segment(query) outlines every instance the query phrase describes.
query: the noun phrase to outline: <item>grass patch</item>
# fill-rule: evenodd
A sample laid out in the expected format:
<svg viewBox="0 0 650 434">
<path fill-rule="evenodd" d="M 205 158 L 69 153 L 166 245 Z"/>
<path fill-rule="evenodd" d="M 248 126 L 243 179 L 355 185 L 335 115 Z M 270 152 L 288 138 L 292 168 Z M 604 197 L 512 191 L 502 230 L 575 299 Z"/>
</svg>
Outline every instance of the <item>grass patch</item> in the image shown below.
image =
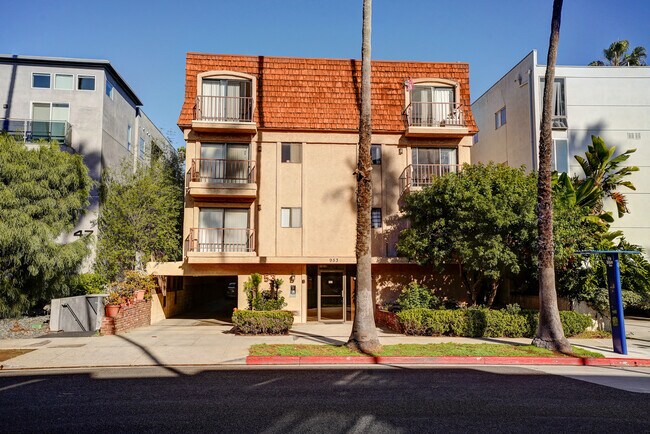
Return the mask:
<svg viewBox="0 0 650 434">
<path fill-rule="evenodd" d="M 35 350 L 33 349 L 0 349 L 0 362 L 2 362 L 13 358 L 30 352 Z"/>
<path fill-rule="evenodd" d="M 409 344 L 385 345 L 381 353 L 375 354 L 377 356 L 426 356 L 430 357 L 449 356 L 462 356 L 485 357 L 491 356 L 514 357 L 564 357 L 566 356 L 530 345 L 490 344 L 486 343 L 478 344 L 436 343 L 434 344 Z M 307 344 L 303 345 L 283 344 L 270 345 L 266 344 L 252 345 L 249 351 L 250 356 L 361 356 L 366 355 L 341 346 Z M 603 357 L 601 354 L 574 347 L 575 354 L 582 357 Z"/>
</svg>

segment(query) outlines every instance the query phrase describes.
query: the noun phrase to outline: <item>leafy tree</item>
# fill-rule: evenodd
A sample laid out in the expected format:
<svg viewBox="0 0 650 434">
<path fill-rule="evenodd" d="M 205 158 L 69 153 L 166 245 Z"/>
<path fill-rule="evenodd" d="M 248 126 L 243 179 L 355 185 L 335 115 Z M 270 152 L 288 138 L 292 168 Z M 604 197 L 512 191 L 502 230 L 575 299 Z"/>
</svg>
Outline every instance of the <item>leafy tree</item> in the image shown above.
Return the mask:
<svg viewBox="0 0 650 434">
<path fill-rule="evenodd" d="M 57 243 L 57 238 L 63 234 L 71 231 L 89 203 L 88 198 L 93 183 L 81 156 L 61 151 L 56 143 L 44 143 L 33 151 L 6 135 L 0 137 L 0 317 L 20 315 L 40 302 L 56 297 L 68 295 L 71 289 L 70 276 L 75 275 L 89 251 L 86 237 L 67 244 Z"/>
<path fill-rule="evenodd" d="M 182 257 L 181 238 L 183 199 L 182 178 L 178 164 L 163 158 L 152 158 L 150 166 L 140 166 L 134 173 L 129 163 L 125 163 L 119 172 L 107 174 L 104 178 L 102 188 L 102 200 L 98 222 L 99 231 L 95 269 L 109 280 L 114 280 L 122 276 L 126 270 L 144 270 L 147 261 L 158 261 L 177 260 Z"/>
<path fill-rule="evenodd" d="M 459 266 L 463 283 L 469 295 L 472 304 L 483 303 L 491 305 L 495 299 L 499 285 L 507 278 L 518 277 L 537 279 L 535 194 L 536 174 L 526 174 L 523 168 L 517 169 L 491 163 L 487 165 L 465 165 L 460 174 L 450 174 L 433 180 L 432 185 L 422 191 L 407 196 L 404 209 L 406 218 L 410 220 L 410 228 L 402 231 L 398 245 L 399 253 L 423 265 L 431 265 L 437 268 L 453 263 Z M 564 267 L 574 258 L 576 249 L 584 248 L 584 241 L 588 236 L 584 224 L 575 224 L 582 212 L 579 208 L 558 204 L 556 216 L 558 229 L 555 242 L 557 266 Z"/>
<path fill-rule="evenodd" d="M 645 60 L 647 56 L 646 49 L 642 46 L 638 46 L 628 53 L 629 49 L 629 40 L 619 40 L 612 43 L 608 48 L 603 50 L 606 61 L 598 60 L 589 63 L 589 66 L 642 66 L 646 65 Z"/>
<path fill-rule="evenodd" d="M 371 177 L 372 165 L 370 152 L 372 127 L 371 118 L 371 22 L 372 0 L 363 0 L 362 51 L 362 66 L 361 105 L 359 129 L 359 147 L 357 167 L 355 173 L 357 180 L 357 215 L 356 238 L 357 284 L 355 291 L 355 313 L 351 334 L 346 345 L 352 349 L 356 349 L 368 354 L 380 352 L 381 348 L 376 329 L 374 318 L 374 303 L 372 293 L 371 262 L 371 218 L 372 186 Z"/>
</svg>

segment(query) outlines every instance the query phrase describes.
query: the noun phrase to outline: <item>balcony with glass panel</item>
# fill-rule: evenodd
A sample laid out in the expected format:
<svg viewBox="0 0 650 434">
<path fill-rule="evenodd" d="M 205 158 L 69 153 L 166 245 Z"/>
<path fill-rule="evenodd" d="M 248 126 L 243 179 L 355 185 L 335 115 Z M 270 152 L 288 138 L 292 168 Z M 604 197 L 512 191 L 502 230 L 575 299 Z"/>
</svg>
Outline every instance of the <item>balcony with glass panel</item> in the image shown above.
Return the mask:
<svg viewBox="0 0 650 434">
<path fill-rule="evenodd" d="M 26 143 L 37 143 L 41 141 L 56 141 L 60 145 L 71 146 L 71 125 L 66 121 L 53 121 L 22 119 L 6 119 L 0 119 L 0 132 L 4 132 L 13 137 L 17 140 Z"/>
<path fill-rule="evenodd" d="M 194 117 L 192 123 L 192 128 L 197 131 L 212 132 L 249 133 L 253 134 L 257 131 L 256 124 L 253 120 L 254 100 L 252 93 L 252 82 L 247 80 L 223 79 L 202 79 L 201 94 L 197 95 L 194 110 Z"/>
<path fill-rule="evenodd" d="M 191 196 L 199 198 L 204 197 L 219 197 L 233 199 L 254 200 L 257 194 L 256 162 L 249 157 L 250 149 L 249 144 L 227 143 L 201 143 L 200 158 L 191 158 L 189 176 L 189 192 Z"/>
</svg>

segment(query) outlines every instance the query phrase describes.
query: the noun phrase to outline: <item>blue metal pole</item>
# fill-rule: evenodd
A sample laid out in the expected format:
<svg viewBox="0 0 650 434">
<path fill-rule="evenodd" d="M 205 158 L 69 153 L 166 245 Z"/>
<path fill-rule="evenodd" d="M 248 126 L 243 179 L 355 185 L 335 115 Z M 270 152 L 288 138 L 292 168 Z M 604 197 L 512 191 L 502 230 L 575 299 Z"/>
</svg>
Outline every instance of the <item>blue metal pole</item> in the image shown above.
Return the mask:
<svg viewBox="0 0 650 434">
<path fill-rule="evenodd" d="M 613 347 L 615 352 L 621 354 L 627 354 L 627 347 L 625 329 L 620 275 L 619 258 L 619 254 L 614 252 L 607 252 L 606 259 L 608 282 L 608 290 L 610 305 Z"/>
</svg>

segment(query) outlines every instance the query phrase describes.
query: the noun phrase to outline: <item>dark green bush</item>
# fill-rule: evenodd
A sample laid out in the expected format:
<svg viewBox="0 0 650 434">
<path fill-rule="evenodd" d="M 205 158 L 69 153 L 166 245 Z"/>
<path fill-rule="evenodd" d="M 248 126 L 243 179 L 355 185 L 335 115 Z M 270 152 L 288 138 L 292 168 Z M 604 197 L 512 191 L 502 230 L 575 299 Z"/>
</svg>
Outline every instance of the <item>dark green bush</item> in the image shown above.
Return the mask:
<svg viewBox="0 0 650 434">
<path fill-rule="evenodd" d="M 269 311 L 260 311 L 238 310 L 233 313 L 232 320 L 237 332 L 243 334 L 287 334 L 293 323 L 294 319 L 292 312 L 279 310 Z"/>
<path fill-rule="evenodd" d="M 397 304 L 400 310 L 403 310 L 419 308 L 427 308 L 434 309 L 439 307 L 441 303 L 439 298 L 434 295 L 432 290 L 424 285 L 420 285 L 416 282 L 411 282 L 408 286 L 403 289 L 396 301 Z"/>
<path fill-rule="evenodd" d="M 400 311 L 397 315 L 398 320 L 405 334 L 437 336 L 441 335 L 469 337 L 533 337 L 536 332 L 538 321 L 538 312 L 522 311 L 518 313 L 513 313 L 513 309 L 492 310 L 484 308 L 473 308 L 453 310 L 438 310 L 418 308 Z M 563 310 L 560 315 L 565 335 L 570 337 L 585 331 L 591 324 L 591 318 L 587 315 Z"/>
</svg>

